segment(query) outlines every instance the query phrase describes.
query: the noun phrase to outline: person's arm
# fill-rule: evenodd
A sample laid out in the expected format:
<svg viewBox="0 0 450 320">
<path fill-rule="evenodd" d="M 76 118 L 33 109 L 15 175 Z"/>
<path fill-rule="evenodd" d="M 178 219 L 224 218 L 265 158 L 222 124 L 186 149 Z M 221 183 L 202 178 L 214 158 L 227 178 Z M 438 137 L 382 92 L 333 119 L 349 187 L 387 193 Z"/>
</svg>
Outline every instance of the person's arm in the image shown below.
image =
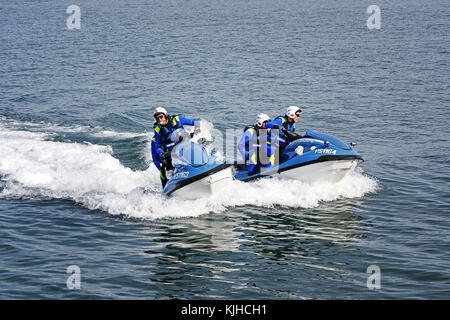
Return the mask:
<svg viewBox="0 0 450 320">
<path fill-rule="evenodd" d="M 156 151 L 155 138 L 152 138 L 151 147 L 151 151 L 153 162 L 159 171 L 161 168 L 161 163 L 160 165 L 159 157 Z"/>
<path fill-rule="evenodd" d="M 279 129 L 283 128 L 283 124 L 281 118 L 278 118 L 270 122 L 266 123 L 265 127 L 269 129 Z"/>
<path fill-rule="evenodd" d="M 247 130 L 246 130 L 242 136 L 239 144 L 239 148 L 244 159 L 247 160 L 249 155 L 250 149 L 250 142 L 253 135 L 253 133 L 249 131 L 251 131 L 251 129 Z"/>
<path fill-rule="evenodd" d="M 239 145 L 239 150 L 244 159 L 246 158 L 246 152 L 247 154 L 246 147 L 247 144 L 246 139 L 246 132 L 244 132 L 240 140 Z"/>
<path fill-rule="evenodd" d="M 165 151 L 162 149 L 161 136 L 161 135 L 159 131 L 160 130 L 159 127 L 156 127 L 154 131 L 155 147 L 156 154 L 160 156 Z"/>
<path fill-rule="evenodd" d="M 200 121 L 182 117 L 183 116 L 178 116 L 175 118 L 178 118 L 181 124 L 181 125 L 185 126 L 183 125 L 195 126 L 200 127 Z"/>
</svg>

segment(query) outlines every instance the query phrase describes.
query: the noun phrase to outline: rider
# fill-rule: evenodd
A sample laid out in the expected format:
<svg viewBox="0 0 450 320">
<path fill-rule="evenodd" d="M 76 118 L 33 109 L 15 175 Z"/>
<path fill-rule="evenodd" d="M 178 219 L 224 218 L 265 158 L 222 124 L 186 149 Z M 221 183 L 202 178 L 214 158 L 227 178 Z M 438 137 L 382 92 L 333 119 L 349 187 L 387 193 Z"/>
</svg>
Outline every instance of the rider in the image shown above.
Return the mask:
<svg viewBox="0 0 450 320">
<path fill-rule="evenodd" d="M 289 106 L 286 111 L 285 115 L 281 115 L 274 119 L 273 121 L 266 124 L 266 128 L 272 129 L 276 129 L 280 130 L 278 140 L 279 138 L 280 149 L 281 154 L 290 142 L 289 138 L 286 133 L 286 131 L 295 132 L 295 124 L 299 119 L 301 112 L 302 112 L 300 108 L 296 106 Z"/>
<path fill-rule="evenodd" d="M 274 167 L 275 157 L 275 150 L 271 142 L 270 130 L 267 129 L 266 124 L 272 119 L 266 114 L 260 113 L 257 117 L 255 125 L 246 127 L 240 141 L 239 146 L 240 151 L 245 161 L 248 162 L 248 175 L 252 175 L 258 173 L 263 165 L 267 169 Z"/>
<path fill-rule="evenodd" d="M 167 182 L 166 171 L 173 169 L 170 153 L 173 147 L 187 135 L 183 127 L 185 125 L 200 127 L 200 121 L 196 120 L 193 120 L 179 116 L 170 116 L 164 107 L 157 107 L 154 111 L 154 117 L 156 121 L 154 125 L 154 136 L 151 145 L 151 150 L 153 161 L 160 173 L 160 177 L 163 189 Z"/>
</svg>

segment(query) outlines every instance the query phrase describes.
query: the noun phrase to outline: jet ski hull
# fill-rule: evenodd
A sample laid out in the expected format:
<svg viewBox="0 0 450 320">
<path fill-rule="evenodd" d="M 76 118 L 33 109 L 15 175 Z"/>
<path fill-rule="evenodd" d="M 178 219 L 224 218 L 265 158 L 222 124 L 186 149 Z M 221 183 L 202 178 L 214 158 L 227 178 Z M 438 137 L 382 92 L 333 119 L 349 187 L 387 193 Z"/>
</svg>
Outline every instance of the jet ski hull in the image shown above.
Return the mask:
<svg viewBox="0 0 450 320">
<path fill-rule="evenodd" d="M 328 182 L 337 182 L 342 179 L 358 165 L 362 160 L 357 158 L 352 159 L 339 159 L 334 160 L 330 159 L 323 161 L 319 161 L 288 169 L 284 171 L 280 172 L 280 177 L 299 180 L 307 182 L 321 181 Z"/>
<path fill-rule="evenodd" d="M 202 145 L 197 142 L 191 141 L 180 141 L 171 151 L 171 162 L 174 169 L 168 175 L 168 180 L 163 191 L 167 196 L 174 196 L 181 199 L 187 199 L 191 200 L 205 197 L 209 197 L 223 190 L 233 178 L 232 170 L 233 166 L 225 161 L 226 160 L 218 155 L 215 149 L 209 151 Z"/>
<path fill-rule="evenodd" d="M 232 166 L 228 164 L 222 164 L 215 168 L 198 175 L 191 178 L 181 180 L 177 183 L 169 190 L 164 189 L 167 196 L 174 196 L 180 199 L 187 200 L 193 200 L 205 197 L 210 197 L 224 189 L 233 180 L 232 170 Z"/>
<path fill-rule="evenodd" d="M 315 131 L 307 131 L 307 135 L 291 143 L 281 157 L 279 165 L 267 170 L 248 177 L 246 166 L 238 165 L 235 174 L 235 179 L 246 182 L 261 178 L 278 176 L 284 178 L 299 180 L 307 182 L 321 181 L 334 182 L 338 182 L 357 166 L 363 159 L 355 150 L 338 139 L 332 136 Z"/>
</svg>

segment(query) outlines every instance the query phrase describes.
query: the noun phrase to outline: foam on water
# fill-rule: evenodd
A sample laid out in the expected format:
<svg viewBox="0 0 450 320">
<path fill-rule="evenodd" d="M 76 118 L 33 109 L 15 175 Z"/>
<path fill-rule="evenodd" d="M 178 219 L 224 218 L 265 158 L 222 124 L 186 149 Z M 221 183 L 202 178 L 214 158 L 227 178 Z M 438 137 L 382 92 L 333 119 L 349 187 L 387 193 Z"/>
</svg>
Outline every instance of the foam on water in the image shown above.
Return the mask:
<svg viewBox="0 0 450 320">
<path fill-rule="evenodd" d="M 58 133 L 83 133 L 94 137 L 103 138 L 108 138 L 125 139 L 137 137 L 149 136 L 151 134 L 144 132 L 145 133 L 125 132 L 119 132 L 107 129 L 97 126 L 90 126 L 82 125 L 68 126 L 59 124 L 55 124 L 41 121 L 39 122 L 23 121 L 19 121 L 5 117 L 0 115 L 0 122 L 2 127 L 17 130 L 24 130 L 27 132 L 40 132 L 54 135 Z"/>
<path fill-rule="evenodd" d="M 221 212 L 230 207 L 248 205 L 265 207 L 282 206 L 309 208 L 319 206 L 321 201 L 331 201 L 341 198 L 361 197 L 377 190 L 377 181 L 363 174 L 362 170 L 354 171 L 338 183 L 319 183 L 309 184 L 298 181 L 274 178 L 248 183 L 233 181 L 228 189 L 216 197 L 199 199 L 192 201 L 184 201 L 174 198 L 167 198 L 161 191 L 158 170 L 151 164 L 146 171 L 134 171 L 122 165 L 118 159 L 114 157 L 111 147 L 86 143 L 72 143 L 52 141 L 52 134 L 45 132 L 32 132 L 7 128 L 0 123 L 0 177 L 3 182 L 3 189 L 0 194 L 0 198 L 55 199 L 69 199 L 89 209 L 99 209 L 115 215 L 123 214 L 131 217 L 149 219 L 161 218 L 190 217 L 212 212 Z M 148 160 L 148 148 L 144 151 Z M 203 135 L 208 136 L 208 128 Z"/>
</svg>

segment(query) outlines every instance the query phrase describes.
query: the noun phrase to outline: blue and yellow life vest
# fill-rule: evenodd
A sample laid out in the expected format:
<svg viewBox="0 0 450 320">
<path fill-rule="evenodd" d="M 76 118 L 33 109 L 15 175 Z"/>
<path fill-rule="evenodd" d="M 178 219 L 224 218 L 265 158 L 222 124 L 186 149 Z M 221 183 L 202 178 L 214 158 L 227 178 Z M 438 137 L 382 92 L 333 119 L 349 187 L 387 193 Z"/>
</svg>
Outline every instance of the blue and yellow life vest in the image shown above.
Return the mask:
<svg viewBox="0 0 450 320">
<path fill-rule="evenodd" d="M 244 130 L 244 135 L 247 130 L 252 135 L 248 142 L 248 146 L 245 146 L 245 159 L 249 161 L 249 165 L 255 165 L 260 164 L 264 165 L 268 167 L 274 167 L 275 163 L 275 150 L 271 144 L 272 139 L 270 129 L 262 129 L 267 134 L 263 135 L 260 135 L 260 131 L 261 129 L 256 126 L 247 126 Z M 261 151 L 265 153 L 267 157 L 263 162 L 260 156 L 261 156 L 260 149 L 263 148 Z M 277 143 L 275 143 L 275 147 L 279 147 Z"/>
<path fill-rule="evenodd" d="M 170 139 L 170 134 L 177 130 L 179 130 L 180 135 L 181 133 L 181 129 L 183 129 L 183 127 L 180 120 L 178 115 L 173 117 L 169 116 L 168 117 L 168 123 L 165 125 L 160 125 L 159 123 L 155 122 L 154 127 L 154 129 L 156 133 L 161 135 L 162 139 L 161 140 L 162 147 L 166 152 L 167 150 L 168 145 L 173 143 Z"/>
<path fill-rule="evenodd" d="M 284 115 L 285 116 L 279 116 L 274 119 L 275 122 L 277 119 L 281 119 L 282 123 L 282 125 L 286 130 L 290 131 L 295 132 L 295 124 L 294 122 L 290 123 L 289 122 L 287 119 L 288 118 Z M 284 133 L 283 134 L 284 136 Z"/>
</svg>

